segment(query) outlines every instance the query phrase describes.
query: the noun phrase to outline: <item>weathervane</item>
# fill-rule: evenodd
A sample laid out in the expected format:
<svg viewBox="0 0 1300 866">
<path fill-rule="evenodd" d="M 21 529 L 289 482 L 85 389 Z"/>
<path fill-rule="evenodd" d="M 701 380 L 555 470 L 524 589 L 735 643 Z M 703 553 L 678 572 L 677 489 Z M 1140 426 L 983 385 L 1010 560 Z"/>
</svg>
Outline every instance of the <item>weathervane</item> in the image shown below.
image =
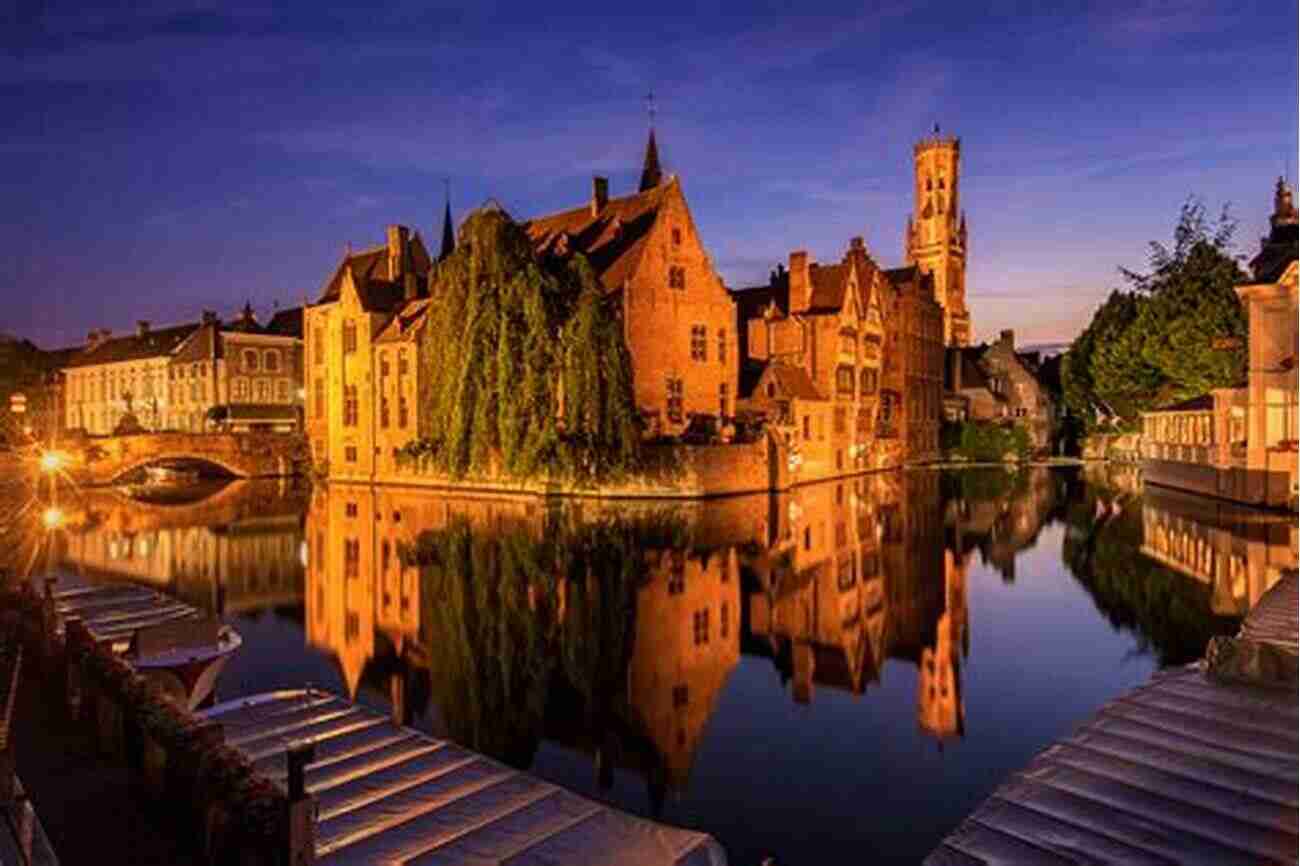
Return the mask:
<svg viewBox="0 0 1300 866">
<path fill-rule="evenodd" d="M 647 93 L 645 98 L 647 106 L 647 111 L 651 126 L 654 126 L 656 111 L 654 92 L 652 90 Z"/>
</svg>

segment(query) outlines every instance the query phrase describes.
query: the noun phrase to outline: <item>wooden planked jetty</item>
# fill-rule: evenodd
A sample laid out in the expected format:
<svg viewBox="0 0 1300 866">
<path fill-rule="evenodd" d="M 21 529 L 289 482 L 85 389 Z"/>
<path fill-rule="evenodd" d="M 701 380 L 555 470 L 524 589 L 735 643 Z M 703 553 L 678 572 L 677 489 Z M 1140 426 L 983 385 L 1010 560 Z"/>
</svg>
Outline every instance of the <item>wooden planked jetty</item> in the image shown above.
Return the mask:
<svg viewBox="0 0 1300 866">
<path fill-rule="evenodd" d="M 993 864 L 1201 864 L 1219 866 L 1296 863 L 1298 846 L 1297 703 L 1295 656 L 1297 643 L 1297 579 L 1293 571 L 1264 595 L 1235 638 L 1212 640 L 1207 661 L 1155 674 L 1147 684 L 1110 702 L 1068 737 L 1052 745 L 1000 787 L 925 860 L 926 866 L 989 866 Z"/>
<path fill-rule="evenodd" d="M 227 743 L 246 754 L 259 772 L 292 790 L 300 786 L 317 801 L 314 834 L 315 862 L 333 864 L 512 864 L 516 866 L 551 864 L 628 864 L 632 866 L 723 866 L 727 860 L 720 846 L 708 835 L 642 819 L 585 798 L 456 745 L 398 725 L 380 713 L 319 690 L 289 690 L 225 702 L 199 714 L 222 725 Z M 305 769 L 291 768 L 302 748 L 310 743 Z"/>
</svg>

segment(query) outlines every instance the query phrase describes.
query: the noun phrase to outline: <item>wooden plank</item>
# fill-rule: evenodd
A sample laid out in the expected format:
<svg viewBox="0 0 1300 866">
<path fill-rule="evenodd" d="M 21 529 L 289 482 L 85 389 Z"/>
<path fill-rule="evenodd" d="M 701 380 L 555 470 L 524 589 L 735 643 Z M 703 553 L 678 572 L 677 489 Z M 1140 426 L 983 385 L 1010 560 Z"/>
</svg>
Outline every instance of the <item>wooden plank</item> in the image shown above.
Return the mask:
<svg viewBox="0 0 1300 866">
<path fill-rule="evenodd" d="M 1170 866 L 1168 858 L 1110 838 L 1077 825 L 1029 809 L 994 795 L 972 818 L 972 820 L 1037 847 L 1045 848 L 1068 859 L 1071 863 L 1104 864 L 1123 864 L 1127 866 Z"/>
<path fill-rule="evenodd" d="M 1195 677 L 1158 679 L 1153 682 L 1151 690 L 1193 699 L 1222 708 L 1235 710 L 1243 715 L 1267 714 L 1285 720 L 1292 728 L 1300 718 L 1295 697 L 1284 692 L 1258 689 L 1241 684 L 1219 680 L 1211 681 L 1199 671 Z"/>
<path fill-rule="evenodd" d="M 1138 724 L 1122 717 L 1114 716 L 1095 720 L 1087 726 L 1087 730 L 1099 731 L 1170 749 L 1185 754 L 1233 767 L 1294 785 L 1296 778 L 1295 768 L 1277 760 L 1221 748 L 1214 744 L 1188 739 L 1174 739 L 1158 728 L 1143 724 Z"/>
<path fill-rule="evenodd" d="M 1280 742 L 1289 743 L 1293 751 L 1297 743 L 1295 720 L 1280 718 L 1268 713 L 1244 713 L 1189 696 L 1155 689 L 1140 689 L 1119 699 L 1127 703 L 1160 711 L 1164 710 L 1196 718 L 1223 729 L 1226 736 L 1240 736 L 1248 738 L 1256 732 L 1266 737 L 1277 738 Z"/>
<path fill-rule="evenodd" d="M 1282 861 L 1293 858 L 1296 850 L 1296 836 L 1292 833 L 1263 829 L 1238 820 L 1169 798 L 1145 789 L 1131 786 L 1096 774 L 1053 762 L 1037 760 L 1021 774 L 1022 778 L 1063 791 L 1108 807 L 1114 813 L 1122 812 L 1149 822 L 1169 827 L 1191 840 L 1201 837 L 1261 857 Z"/>
<path fill-rule="evenodd" d="M 1257 854 L 1238 850 L 1212 840 L 1191 835 L 1158 822 L 1117 810 L 1071 793 L 1017 776 L 994 795 L 1031 810 L 1086 829 L 1149 853 L 1165 857 L 1182 866 L 1262 866 Z"/>
<path fill-rule="evenodd" d="M 1296 747 L 1294 740 L 1252 732 L 1221 730 L 1220 726 L 1189 715 L 1163 710 L 1158 711 L 1121 701 L 1113 702 L 1102 708 L 1099 715 L 1105 717 L 1120 717 L 1137 724 L 1143 724 L 1164 731 L 1165 735 L 1215 745 L 1224 750 L 1253 755 L 1275 761 L 1295 763 Z"/>
<path fill-rule="evenodd" d="M 1062 742 L 1132 763 L 1160 767 L 1166 772 L 1178 775 L 1200 784 L 1218 785 L 1293 809 L 1300 805 L 1295 782 L 1260 775 L 1240 768 L 1171 749 L 1089 728 Z"/>
<path fill-rule="evenodd" d="M 1183 803 L 1200 807 L 1227 817 L 1293 835 L 1297 835 L 1297 814 L 1295 809 L 1217 784 L 1193 781 L 1151 765 L 1133 763 L 1067 744 L 1057 744 L 1044 753 L 1044 759 L 1119 782 Z"/>
<path fill-rule="evenodd" d="M 947 845 L 959 852 L 986 864 L 1016 864 L 1020 866 L 1072 866 L 1075 861 L 1042 847 L 1031 844 L 981 823 L 978 812 L 964 823 L 945 841 Z"/>
<path fill-rule="evenodd" d="M 232 731 L 227 728 L 227 744 L 245 749 L 252 749 L 256 743 L 272 738 L 282 738 L 287 740 L 298 739 L 301 732 L 312 726 L 343 717 L 359 717 L 359 712 L 356 708 L 344 705 L 339 707 L 315 708 L 295 714 L 286 714 L 272 719 L 266 724 L 247 723 L 242 731 Z"/>
<path fill-rule="evenodd" d="M 960 851 L 950 846 L 946 841 L 943 845 L 931 852 L 923 862 L 923 866 L 988 866 L 988 861 L 977 858 L 972 855 Z"/>
</svg>

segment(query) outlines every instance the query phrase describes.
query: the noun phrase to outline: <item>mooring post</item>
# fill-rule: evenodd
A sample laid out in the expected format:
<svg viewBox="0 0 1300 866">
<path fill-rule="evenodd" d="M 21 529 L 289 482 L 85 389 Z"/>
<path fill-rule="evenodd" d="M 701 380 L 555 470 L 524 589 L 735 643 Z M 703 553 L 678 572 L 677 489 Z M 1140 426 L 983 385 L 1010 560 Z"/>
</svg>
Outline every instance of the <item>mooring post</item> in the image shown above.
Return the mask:
<svg viewBox="0 0 1300 866">
<path fill-rule="evenodd" d="M 294 744 L 288 748 L 286 756 L 288 771 L 287 788 L 288 792 L 289 826 L 288 852 L 290 866 L 311 866 L 315 861 L 316 798 L 307 792 L 305 782 L 305 772 L 307 765 L 315 759 L 315 743 L 309 741 Z"/>
</svg>

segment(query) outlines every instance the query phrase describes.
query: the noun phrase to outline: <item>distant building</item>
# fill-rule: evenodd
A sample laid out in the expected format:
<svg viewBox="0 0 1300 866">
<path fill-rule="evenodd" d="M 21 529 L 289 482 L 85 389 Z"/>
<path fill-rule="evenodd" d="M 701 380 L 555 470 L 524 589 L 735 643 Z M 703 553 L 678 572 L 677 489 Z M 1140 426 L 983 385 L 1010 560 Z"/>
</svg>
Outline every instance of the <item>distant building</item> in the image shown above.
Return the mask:
<svg viewBox="0 0 1300 866">
<path fill-rule="evenodd" d="M 1042 377 L 1042 365 L 1037 353 L 1016 352 L 1013 330 L 1002 330 L 998 342 L 971 347 L 948 347 L 945 368 L 945 419 L 952 422 L 967 421 L 986 422 L 1007 421 L 1022 427 L 1029 434 L 1032 447 L 1037 451 L 1050 450 L 1055 439 L 1059 410 L 1056 400 Z"/>
<path fill-rule="evenodd" d="M 1243 387 L 1219 389 L 1142 415 L 1142 448 L 1145 478 L 1150 482 L 1255 505 L 1295 507 L 1297 500 L 1298 429 L 1297 398 L 1300 376 L 1297 366 L 1297 230 L 1299 222 L 1290 187 L 1279 177 L 1275 192 L 1270 234 L 1261 240 L 1261 252 L 1250 262 L 1252 280 L 1237 287 L 1237 293 L 1248 313 L 1248 378 Z"/>
<path fill-rule="evenodd" d="M 85 346 L 66 357 L 62 385 L 66 428 L 96 435 L 111 435 L 128 417 L 143 430 L 206 431 L 218 423 L 238 429 L 297 429 L 301 386 L 301 327 L 293 310 L 277 313 L 264 327 L 258 324 L 249 305 L 238 318 L 222 324 L 213 313 L 205 312 L 200 322 L 153 329 L 148 321 L 140 321 L 134 334 L 114 338 L 107 329 L 91 330 Z"/>
</svg>

